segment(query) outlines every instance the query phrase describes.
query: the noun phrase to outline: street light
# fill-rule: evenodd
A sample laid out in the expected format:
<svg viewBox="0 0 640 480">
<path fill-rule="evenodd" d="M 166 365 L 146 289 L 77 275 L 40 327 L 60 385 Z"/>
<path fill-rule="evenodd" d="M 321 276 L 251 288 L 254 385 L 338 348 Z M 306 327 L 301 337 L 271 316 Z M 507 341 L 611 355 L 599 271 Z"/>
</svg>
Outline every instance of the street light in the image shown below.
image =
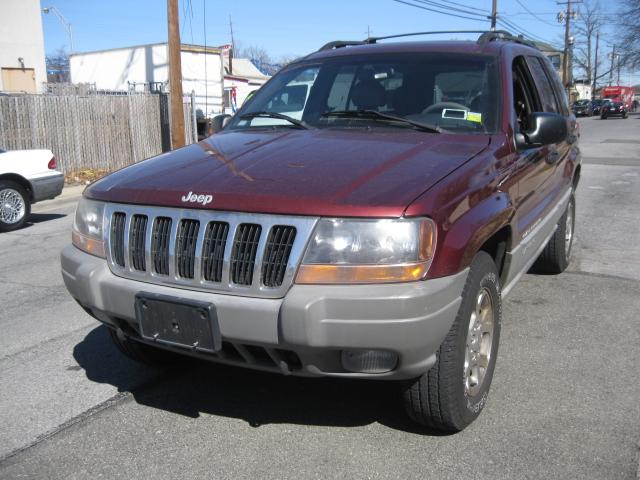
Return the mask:
<svg viewBox="0 0 640 480">
<path fill-rule="evenodd" d="M 63 25 L 67 32 L 69 39 L 70 54 L 74 52 L 73 35 L 71 25 L 63 16 L 55 6 L 45 7 L 41 9 L 44 14 L 54 13 Z"/>
</svg>

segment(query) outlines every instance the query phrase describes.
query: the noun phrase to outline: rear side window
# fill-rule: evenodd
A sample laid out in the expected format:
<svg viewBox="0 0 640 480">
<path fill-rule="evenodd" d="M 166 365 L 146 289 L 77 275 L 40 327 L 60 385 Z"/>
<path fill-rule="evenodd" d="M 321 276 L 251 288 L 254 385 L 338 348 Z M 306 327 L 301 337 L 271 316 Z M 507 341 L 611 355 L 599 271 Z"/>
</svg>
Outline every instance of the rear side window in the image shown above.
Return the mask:
<svg viewBox="0 0 640 480">
<path fill-rule="evenodd" d="M 527 63 L 529 67 L 540 96 L 542 107 L 544 112 L 562 113 L 558 106 L 558 104 L 553 86 L 539 58 L 534 56 L 527 56 Z"/>
</svg>

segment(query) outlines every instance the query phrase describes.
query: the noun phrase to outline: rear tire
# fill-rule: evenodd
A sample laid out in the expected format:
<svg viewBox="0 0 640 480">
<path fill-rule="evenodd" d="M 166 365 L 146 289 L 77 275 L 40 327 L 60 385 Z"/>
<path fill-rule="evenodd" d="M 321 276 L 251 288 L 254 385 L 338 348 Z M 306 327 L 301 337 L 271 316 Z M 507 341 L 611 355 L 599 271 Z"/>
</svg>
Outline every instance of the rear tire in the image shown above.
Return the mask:
<svg viewBox="0 0 640 480">
<path fill-rule="evenodd" d="M 559 221 L 555 232 L 532 267 L 532 271 L 536 273 L 557 274 L 562 273 L 568 266 L 570 262 L 574 237 L 575 227 L 575 194 L 572 192 L 567 209 Z"/>
<path fill-rule="evenodd" d="M 12 181 L 4 180 L 0 180 L 0 232 L 6 232 L 15 230 L 21 228 L 27 220 L 30 214 L 31 205 L 28 192 L 20 185 Z"/>
<path fill-rule="evenodd" d="M 155 367 L 168 367 L 178 365 L 185 362 L 185 357 L 163 349 L 150 346 L 134 340 L 113 329 L 109 328 L 109 333 L 112 340 L 120 352 L 136 362 Z"/>
<path fill-rule="evenodd" d="M 495 366 L 499 341 L 502 311 L 499 277 L 495 263 L 490 255 L 481 251 L 474 257 L 462 296 L 462 302 L 453 325 L 436 354 L 436 364 L 422 376 L 404 386 L 403 395 L 405 410 L 411 419 L 427 428 L 451 433 L 461 431 L 477 418 L 485 406 Z"/>
</svg>

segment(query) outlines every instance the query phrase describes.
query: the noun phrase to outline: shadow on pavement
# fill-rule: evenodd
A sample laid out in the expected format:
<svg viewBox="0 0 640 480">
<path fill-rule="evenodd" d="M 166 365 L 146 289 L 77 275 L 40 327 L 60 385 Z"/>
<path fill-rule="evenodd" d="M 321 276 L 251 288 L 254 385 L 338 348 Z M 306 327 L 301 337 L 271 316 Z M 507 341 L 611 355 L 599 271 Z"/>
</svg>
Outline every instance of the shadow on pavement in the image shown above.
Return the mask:
<svg viewBox="0 0 640 480">
<path fill-rule="evenodd" d="M 67 216 L 66 214 L 50 213 L 31 213 L 28 219 L 28 224 L 35 224 L 58 219 L 63 218 Z"/>
<path fill-rule="evenodd" d="M 137 403 L 196 419 L 202 413 L 241 419 L 253 427 L 283 423 L 325 426 L 361 426 L 377 422 L 392 428 L 419 434 L 443 435 L 415 426 L 404 414 L 397 384 L 385 382 L 371 382 L 336 379 L 313 379 L 289 377 L 214 364 L 203 361 L 189 360 L 182 366 L 162 371 L 139 365 L 123 356 L 112 343 L 105 326 L 100 326 L 90 332 L 74 349 L 73 356 L 92 382 L 112 384 L 120 391 L 129 391 Z"/>
</svg>

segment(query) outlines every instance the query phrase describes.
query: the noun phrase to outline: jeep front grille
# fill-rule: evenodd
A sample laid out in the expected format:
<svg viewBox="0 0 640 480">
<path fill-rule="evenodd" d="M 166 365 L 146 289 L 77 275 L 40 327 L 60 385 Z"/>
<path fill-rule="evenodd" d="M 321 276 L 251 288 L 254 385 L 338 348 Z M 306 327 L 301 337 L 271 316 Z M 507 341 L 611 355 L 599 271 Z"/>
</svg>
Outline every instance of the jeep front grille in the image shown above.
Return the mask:
<svg viewBox="0 0 640 480">
<path fill-rule="evenodd" d="M 121 267 L 125 267 L 124 246 L 125 223 L 126 215 L 121 212 L 115 212 L 112 217 L 111 222 L 111 250 L 114 262 Z"/>
<path fill-rule="evenodd" d="M 105 230 L 109 265 L 114 274 L 127 278 L 163 285 L 170 285 L 197 290 L 227 292 L 240 295 L 274 298 L 282 297 L 291 284 L 306 244 L 316 223 L 317 218 L 177 209 L 126 205 L 108 204 L 105 209 L 108 226 Z"/>
<path fill-rule="evenodd" d="M 296 236 L 296 228 L 289 226 L 277 225 L 272 228 L 267 243 L 262 265 L 262 284 L 272 287 L 276 287 L 282 284 L 288 259 Z"/>
<path fill-rule="evenodd" d="M 231 260 L 232 281 L 237 284 L 242 285 L 251 285 L 252 281 L 256 255 L 261 231 L 261 226 L 257 224 L 241 224 L 236 233 Z"/>
<path fill-rule="evenodd" d="M 133 268 L 140 271 L 144 271 L 146 268 L 145 251 L 145 245 L 147 221 L 147 216 L 143 215 L 133 215 L 130 231 L 130 238 L 129 238 L 131 258 Z"/>
<path fill-rule="evenodd" d="M 224 256 L 229 229 L 229 224 L 224 222 L 210 222 L 207 227 L 204 239 L 203 252 L 203 275 L 205 280 L 211 282 L 221 282 Z"/>
<path fill-rule="evenodd" d="M 176 253 L 176 258 L 179 276 L 186 279 L 194 279 L 195 256 L 195 252 L 200 222 L 196 220 L 182 220 L 179 225 L 177 236 Z"/>
</svg>

